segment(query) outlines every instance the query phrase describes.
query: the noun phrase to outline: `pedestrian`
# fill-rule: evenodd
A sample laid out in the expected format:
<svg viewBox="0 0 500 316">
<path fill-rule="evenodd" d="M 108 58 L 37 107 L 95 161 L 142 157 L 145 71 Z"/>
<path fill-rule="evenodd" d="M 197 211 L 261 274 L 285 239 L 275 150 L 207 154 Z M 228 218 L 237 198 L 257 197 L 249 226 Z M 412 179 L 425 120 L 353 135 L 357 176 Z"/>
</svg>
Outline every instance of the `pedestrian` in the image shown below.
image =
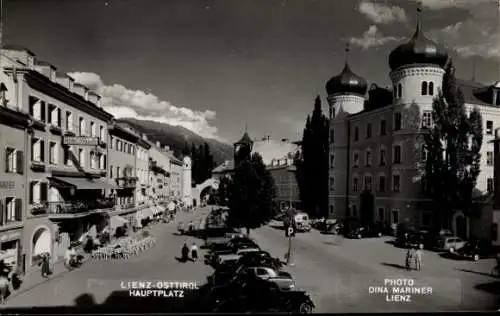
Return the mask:
<svg viewBox="0 0 500 316">
<path fill-rule="evenodd" d="M 415 266 L 416 270 L 421 270 L 422 262 L 422 251 L 419 246 L 415 251 Z"/>
<path fill-rule="evenodd" d="M 187 262 L 189 253 L 189 249 L 186 242 L 185 244 L 184 242 L 184 244 L 181 251 L 181 262 Z"/>
<path fill-rule="evenodd" d="M 0 304 L 4 304 L 5 299 L 7 296 L 9 292 L 9 282 L 10 284 L 8 277 L 5 273 L 1 273 L 0 276 Z"/>
<path fill-rule="evenodd" d="M 48 276 L 52 274 L 49 263 L 49 255 L 47 254 L 48 255 L 43 255 L 42 259 L 41 268 L 41 275 L 43 278 L 47 278 Z"/>
<path fill-rule="evenodd" d="M 196 244 L 196 243 L 193 242 L 191 246 L 191 256 L 193 260 L 193 261 L 197 261 L 198 257 L 198 248 Z"/>
<path fill-rule="evenodd" d="M 411 264 L 413 254 L 412 250 L 413 250 L 412 248 L 408 248 L 406 252 L 405 264 L 406 270 L 410 271 L 412 269 Z"/>
</svg>

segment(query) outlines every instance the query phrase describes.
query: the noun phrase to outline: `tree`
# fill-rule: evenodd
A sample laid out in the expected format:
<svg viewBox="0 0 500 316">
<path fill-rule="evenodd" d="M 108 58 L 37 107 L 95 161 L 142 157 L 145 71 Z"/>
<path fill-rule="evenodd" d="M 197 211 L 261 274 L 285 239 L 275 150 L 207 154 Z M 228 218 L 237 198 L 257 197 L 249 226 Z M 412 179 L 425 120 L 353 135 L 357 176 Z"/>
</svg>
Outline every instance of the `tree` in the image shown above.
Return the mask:
<svg viewBox="0 0 500 316">
<path fill-rule="evenodd" d="M 468 217 L 472 201 L 472 193 L 476 185 L 480 169 L 480 151 L 482 144 L 482 117 L 477 107 L 467 116 L 463 95 L 456 83 L 454 68 L 451 62 L 447 66 L 442 89 L 434 100 L 432 108 L 432 117 L 433 123 L 431 127 L 424 131 L 424 147 L 427 153 L 422 179 L 425 185 L 426 192 L 435 200 L 435 222 L 439 228 L 449 225 L 449 220 L 454 209 L 460 209 Z"/>
<path fill-rule="evenodd" d="M 275 194 L 274 180 L 268 170 L 266 169 L 261 157 L 258 153 L 254 153 L 250 159 L 246 159 L 240 162 L 235 168 L 233 178 L 229 185 L 229 210 L 228 223 L 231 227 L 238 228 L 246 228 L 248 235 L 251 229 L 255 229 L 266 223 L 272 218 Z"/>
<path fill-rule="evenodd" d="M 191 156 L 191 151 L 188 143 L 186 142 L 185 141 L 184 147 L 182 151 L 182 155 L 183 157 L 186 156 Z"/>
<path fill-rule="evenodd" d="M 307 117 L 306 124 L 303 133 L 301 149 L 301 154 L 297 154 L 294 159 L 297 167 L 297 178 L 299 186 L 299 191 L 302 204 L 303 210 L 313 217 L 319 217 L 328 215 L 328 175 L 329 167 L 328 163 L 329 147 L 328 139 L 329 135 L 329 126 L 327 117 L 322 113 L 321 104 L 321 100 L 318 95 L 315 100 L 314 109 L 311 116 Z"/>
<path fill-rule="evenodd" d="M 204 156 L 203 154 L 204 160 L 204 177 L 203 181 L 211 177 L 211 173 L 214 167 L 214 159 L 210 151 L 210 147 L 209 146 L 205 141 L 204 146 Z"/>
<path fill-rule="evenodd" d="M 229 193 L 228 191 L 231 183 L 231 179 L 227 176 L 223 176 L 219 181 L 218 193 L 217 191 L 219 205 L 223 206 L 227 206 L 227 201 L 229 197 Z"/>
</svg>

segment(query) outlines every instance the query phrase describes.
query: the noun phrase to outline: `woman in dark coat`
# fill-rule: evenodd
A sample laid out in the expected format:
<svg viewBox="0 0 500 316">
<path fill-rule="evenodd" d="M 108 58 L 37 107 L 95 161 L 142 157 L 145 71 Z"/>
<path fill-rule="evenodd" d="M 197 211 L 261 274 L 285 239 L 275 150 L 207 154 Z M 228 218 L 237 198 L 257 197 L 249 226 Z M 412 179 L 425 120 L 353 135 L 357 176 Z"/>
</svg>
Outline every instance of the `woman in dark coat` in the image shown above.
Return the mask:
<svg viewBox="0 0 500 316">
<path fill-rule="evenodd" d="M 189 253 L 189 249 L 186 243 L 184 243 L 184 244 L 181 251 L 182 256 L 181 258 L 182 262 L 187 262 Z"/>
<path fill-rule="evenodd" d="M 42 277 L 46 278 L 53 273 L 50 270 L 49 260 L 49 256 L 48 255 L 44 255 L 42 259 L 41 269 L 41 273 Z"/>
</svg>

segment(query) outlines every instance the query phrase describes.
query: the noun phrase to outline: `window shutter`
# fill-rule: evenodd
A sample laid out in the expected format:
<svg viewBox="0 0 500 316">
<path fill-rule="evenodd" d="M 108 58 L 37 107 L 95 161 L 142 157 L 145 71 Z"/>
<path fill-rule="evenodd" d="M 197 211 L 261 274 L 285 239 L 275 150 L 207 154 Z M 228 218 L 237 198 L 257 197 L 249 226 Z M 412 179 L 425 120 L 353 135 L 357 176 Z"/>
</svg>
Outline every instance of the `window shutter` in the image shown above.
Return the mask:
<svg viewBox="0 0 500 316">
<path fill-rule="evenodd" d="M 34 160 L 35 148 L 36 139 L 32 138 L 31 140 L 31 144 L 30 149 L 31 153 L 30 158 L 31 156 L 31 161 L 33 161 Z"/>
<path fill-rule="evenodd" d="M 23 174 L 24 170 L 24 152 L 22 151 L 17 151 L 16 154 L 16 163 L 17 173 L 21 175 Z"/>
<path fill-rule="evenodd" d="M 5 172 L 8 173 L 9 171 L 9 154 L 11 153 L 11 149 L 10 148 L 6 148 L 8 149 L 5 152 Z"/>
<path fill-rule="evenodd" d="M 18 221 L 22 221 L 22 199 L 18 198 L 15 201 L 15 220 Z"/>
<path fill-rule="evenodd" d="M 107 164 L 106 155 L 103 155 L 103 168 L 101 168 L 106 170 L 107 168 Z"/>
<path fill-rule="evenodd" d="M 0 225 L 3 225 L 5 223 L 4 218 L 5 218 L 4 215 L 4 208 L 5 200 L 1 200 L 0 198 Z"/>
<path fill-rule="evenodd" d="M 34 186 L 34 182 L 30 182 L 29 187 L 29 203 L 32 204 L 33 204 L 33 194 Z"/>
<path fill-rule="evenodd" d="M 44 162 L 45 160 L 45 153 L 44 140 L 41 140 L 40 143 L 40 156 L 41 162 Z"/>
<path fill-rule="evenodd" d="M 41 183 L 40 188 L 41 193 L 40 191 L 41 202 L 47 202 L 48 188 L 48 187 L 47 183 Z"/>
<path fill-rule="evenodd" d="M 61 110 L 59 107 L 57 110 L 57 124 L 60 128 L 61 126 L 61 114 L 62 116 L 61 111 Z"/>
</svg>

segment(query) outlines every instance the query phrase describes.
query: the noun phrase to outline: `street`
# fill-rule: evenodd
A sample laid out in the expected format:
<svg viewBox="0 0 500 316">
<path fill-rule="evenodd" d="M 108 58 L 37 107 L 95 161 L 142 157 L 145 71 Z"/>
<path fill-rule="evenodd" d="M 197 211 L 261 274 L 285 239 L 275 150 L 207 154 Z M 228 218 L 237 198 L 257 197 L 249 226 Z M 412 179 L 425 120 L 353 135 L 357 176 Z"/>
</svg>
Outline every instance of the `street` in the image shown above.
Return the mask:
<svg viewBox="0 0 500 316">
<path fill-rule="evenodd" d="M 499 281 L 487 275 L 494 263 L 490 260 L 482 260 L 478 262 L 460 261 L 442 258 L 437 253 L 425 251 L 422 271 L 406 271 L 402 268 L 405 251 L 388 243 L 389 237 L 358 240 L 353 240 L 321 234 L 313 229 L 310 233 L 298 233 L 292 243 L 294 265 L 285 268 L 295 277 L 297 289 L 307 290 L 316 305 L 315 312 L 418 312 L 476 310 L 491 310 L 498 306 L 498 295 L 493 294 L 488 287 Z M 174 304 L 165 298 L 144 300 L 129 297 L 128 289 L 121 288 L 121 282 L 146 281 L 170 281 L 195 282 L 199 285 L 203 285 L 213 269 L 201 262 L 179 263 L 176 258 L 180 256 L 180 249 L 184 242 L 202 244 L 199 239 L 176 235 L 176 223 L 154 225 L 150 230 L 157 238 L 156 246 L 129 260 L 90 261 L 78 269 L 16 294 L 7 301 L 5 307 L 41 307 L 70 306 L 107 308 L 111 311 L 122 310 L 134 306 L 157 311 L 190 311 L 194 306 L 182 306 L 182 298 L 174 298 Z M 386 302 L 386 294 L 368 294 L 369 287 L 384 287 L 384 279 L 393 280 L 402 278 L 413 279 L 416 286 L 431 287 L 432 293 L 425 296 L 412 294 L 410 302 Z M 289 244 L 279 223 L 274 222 L 269 225 L 251 231 L 251 235 L 262 248 L 276 257 L 283 258 Z M 195 213 L 179 213 L 176 222 L 198 221 L 211 210 L 211 206 Z"/>
<path fill-rule="evenodd" d="M 488 293 L 491 287 L 496 286 L 498 291 L 498 279 L 491 278 L 488 274 L 494 264 L 493 260 L 482 260 L 478 262 L 460 261 L 442 258 L 438 253 L 424 251 L 422 271 L 406 271 L 403 267 L 405 251 L 385 242 L 391 239 L 390 237 L 354 240 L 320 234 L 316 229 L 309 233 L 299 233 L 293 238 L 292 249 L 293 266 L 286 268 L 295 276 L 297 286 L 310 292 L 316 305 L 315 312 L 416 312 L 474 310 L 490 310 L 500 305 L 498 299 L 498 294 Z M 424 296 L 412 295 L 410 303 L 385 302 L 385 294 L 368 294 L 369 286 L 384 286 L 384 279 L 394 280 L 400 278 L 415 279 L 415 286 L 426 286 L 432 288 L 432 294 Z M 279 222 L 274 222 L 251 233 L 261 247 L 275 256 L 283 257 L 287 250 L 288 242 Z"/>
</svg>

